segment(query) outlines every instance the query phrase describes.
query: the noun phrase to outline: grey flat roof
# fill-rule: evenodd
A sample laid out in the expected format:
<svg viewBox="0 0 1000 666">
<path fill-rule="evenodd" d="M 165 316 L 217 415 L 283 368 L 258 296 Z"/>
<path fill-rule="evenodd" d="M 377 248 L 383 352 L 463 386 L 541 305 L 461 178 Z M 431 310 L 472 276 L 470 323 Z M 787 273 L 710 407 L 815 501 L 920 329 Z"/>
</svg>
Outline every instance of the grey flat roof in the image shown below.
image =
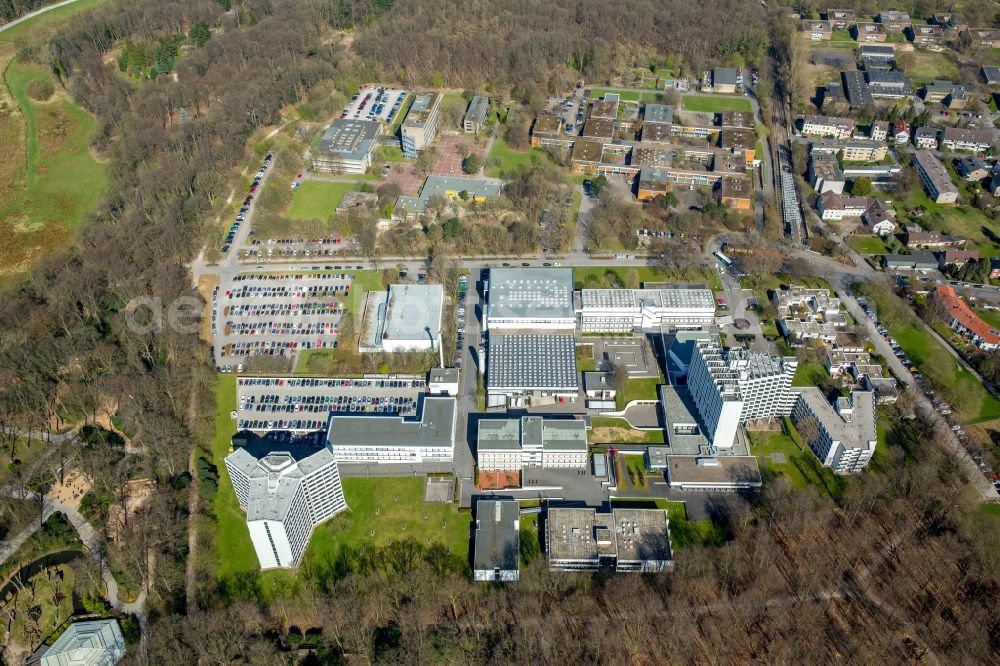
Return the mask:
<svg viewBox="0 0 1000 666">
<path fill-rule="evenodd" d="M 424 399 L 419 419 L 408 419 L 397 416 L 345 416 L 331 413 L 328 426 L 327 440 L 330 447 L 358 446 L 404 448 L 448 448 L 454 445 L 457 409 L 455 397 L 432 396 Z"/>
<path fill-rule="evenodd" d="M 479 121 L 485 118 L 488 108 L 488 98 L 484 96 L 477 96 L 479 95 L 473 97 L 468 107 L 466 115 Z"/>
<path fill-rule="evenodd" d="M 707 448 L 710 444 L 702 429 L 701 421 L 697 415 L 697 408 L 687 386 L 661 385 L 660 390 L 660 399 L 664 415 L 666 442 L 674 453 L 696 454 Z M 674 430 L 680 428 L 680 433 Z"/>
<path fill-rule="evenodd" d="M 845 448 L 867 448 L 876 441 L 874 394 L 868 391 L 853 391 L 850 401 L 842 397 L 843 404 L 854 406 L 849 422 L 842 417 L 818 387 L 806 387 L 799 390 L 801 399 L 805 401 L 809 409 L 830 435 L 832 440 L 841 442 Z"/>
<path fill-rule="evenodd" d="M 488 296 L 489 318 L 539 318 L 572 319 L 576 317 L 573 302 L 573 279 L 572 270 L 568 268 L 495 268 L 490 270 L 490 287 Z"/>
<path fill-rule="evenodd" d="M 599 556 L 613 557 L 620 561 L 667 561 L 672 559 L 666 511 L 661 509 L 634 509 L 614 508 L 609 512 L 593 508 L 553 507 L 548 510 L 546 540 L 549 550 L 549 559 L 557 561 L 580 561 L 596 563 Z"/>
<path fill-rule="evenodd" d="M 612 390 L 613 388 L 608 381 L 608 374 L 604 372 L 591 371 L 593 372 L 583 372 L 584 389 L 588 391 L 595 390 Z"/>
<path fill-rule="evenodd" d="M 657 123 L 668 124 L 673 122 L 673 117 L 674 109 L 672 105 L 647 103 L 645 106 L 644 117 L 644 122 L 649 123 Z"/>
<path fill-rule="evenodd" d="M 734 85 L 737 83 L 738 73 L 736 68 L 718 67 L 713 70 L 713 82 L 715 85 L 722 84 L 727 84 Z"/>
<path fill-rule="evenodd" d="M 667 455 L 668 476 L 671 483 L 703 483 L 726 484 L 730 483 L 757 486 L 761 485 L 761 476 L 756 456 L 721 456 L 717 457 L 688 455 Z"/>
<path fill-rule="evenodd" d="M 474 570 L 478 571 L 499 569 L 503 571 L 517 570 L 519 566 L 519 503 L 514 500 L 479 500 L 476 505 L 476 525 L 474 547 Z"/>
<path fill-rule="evenodd" d="M 574 335 L 540 334 L 490 334 L 488 347 L 487 370 L 487 387 L 491 390 L 513 389 L 526 390 L 579 390 L 579 380 L 576 362 Z"/>
<path fill-rule="evenodd" d="M 446 383 L 455 383 L 459 381 L 459 370 L 456 368 L 431 368 L 429 375 L 429 382 Z"/>
<path fill-rule="evenodd" d="M 423 93 L 415 96 L 414 102 L 412 104 L 402 125 L 403 127 L 412 128 L 421 128 L 425 125 L 433 110 L 440 103 L 440 95 L 437 93 Z"/>
<path fill-rule="evenodd" d="M 478 422 L 477 451 L 520 450 L 524 445 L 536 447 L 541 446 L 543 450 L 560 451 L 587 450 L 586 423 L 578 419 L 546 418 L 540 415 L 524 416 L 519 419 L 483 419 Z"/>
<path fill-rule="evenodd" d="M 377 122 L 347 119 L 335 119 L 324 134 L 316 150 L 317 152 L 332 154 L 342 159 L 357 160 L 363 160 L 371 150 L 372 145 L 377 138 L 381 129 L 381 124 Z"/>
</svg>

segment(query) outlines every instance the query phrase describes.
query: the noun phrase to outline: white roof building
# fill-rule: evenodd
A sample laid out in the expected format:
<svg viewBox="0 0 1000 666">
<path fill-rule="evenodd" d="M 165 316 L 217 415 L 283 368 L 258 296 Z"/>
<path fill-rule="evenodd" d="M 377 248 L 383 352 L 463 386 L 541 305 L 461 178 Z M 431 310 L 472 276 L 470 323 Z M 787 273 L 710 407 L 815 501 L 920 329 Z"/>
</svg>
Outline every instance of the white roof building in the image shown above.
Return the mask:
<svg viewBox="0 0 1000 666">
<path fill-rule="evenodd" d="M 363 318 L 364 338 L 358 349 L 362 352 L 381 352 L 426 351 L 436 349 L 440 340 L 442 312 L 444 293 L 442 285 L 391 285 L 385 293 L 369 293 Z"/>
<path fill-rule="evenodd" d="M 117 620 L 113 619 L 102 619 L 76 622 L 72 623 L 52 644 L 42 651 L 29 658 L 27 664 L 39 664 L 43 666 L 114 666 L 125 656 L 125 641 Z"/>
<path fill-rule="evenodd" d="M 572 270 L 567 268 L 495 268 L 490 270 L 489 287 L 487 297 L 486 328 L 492 331 L 504 329 L 552 330 L 575 330 L 576 316 L 573 299 L 573 281 Z"/>
<path fill-rule="evenodd" d="M 241 508 L 246 514 L 251 539 L 262 569 L 296 567 L 300 561 L 315 527 L 348 507 L 344 497 L 336 461 L 328 448 L 310 450 L 304 447 L 291 447 L 289 451 L 268 452 L 258 457 L 242 446 L 226 457 L 225 463 Z"/>
<path fill-rule="evenodd" d="M 327 446 L 336 460 L 342 463 L 384 464 L 436 462 L 448 462 L 453 461 L 457 418 L 456 398 L 445 396 L 429 396 L 424 398 L 418 419 L 406 418 L 396 415 L 353 415 L 347 416 L 331 413 L 327 429 Z"/>
<path fill-rule="evenodd" d="M 584 289 L 580 291 L 580 329 L 582 333 L 628 333 L 638 330 L 656 330 L 662 327 L 694 328 L 713 324 L 716 307 L 713 292 L 706 288 L 678 288 L 674 289 Z"/>
</svg>

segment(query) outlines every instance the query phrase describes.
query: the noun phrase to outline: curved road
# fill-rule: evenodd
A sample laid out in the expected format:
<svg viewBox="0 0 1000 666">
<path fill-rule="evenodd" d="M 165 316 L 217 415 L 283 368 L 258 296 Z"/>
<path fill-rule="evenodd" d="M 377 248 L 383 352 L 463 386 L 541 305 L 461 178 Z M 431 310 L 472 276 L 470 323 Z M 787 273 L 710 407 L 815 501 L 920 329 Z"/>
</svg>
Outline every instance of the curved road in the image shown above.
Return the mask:
<svg viewBox="0 0 1000 666">
<path fill-rule="evenodd" d="M 72 4 L 78 0 L 64 0 L 54 4 L 48 5 L 28 13 L 14 20 L 0 26 L 0 33 L 6 30 L 28 21 L 40 15 L 57 8 Z"/>
</svg>

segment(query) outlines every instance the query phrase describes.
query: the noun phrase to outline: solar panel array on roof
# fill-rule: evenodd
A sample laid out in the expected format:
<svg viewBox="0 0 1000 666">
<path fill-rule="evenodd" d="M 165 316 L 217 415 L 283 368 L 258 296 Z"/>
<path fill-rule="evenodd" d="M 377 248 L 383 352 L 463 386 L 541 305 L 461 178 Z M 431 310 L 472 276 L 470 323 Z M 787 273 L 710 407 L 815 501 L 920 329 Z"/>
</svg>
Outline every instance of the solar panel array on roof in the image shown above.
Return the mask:
<svg viewBox="0 0 1000 666">
<path fill-rule="evenodd" d="M 490 390 L 578 390 L 579 380 L 577 369 L 574 336 L 568 335 L 518 334 L 514 335 L 492 334 L 489 340 L 487 384 Z"/>
</svg>

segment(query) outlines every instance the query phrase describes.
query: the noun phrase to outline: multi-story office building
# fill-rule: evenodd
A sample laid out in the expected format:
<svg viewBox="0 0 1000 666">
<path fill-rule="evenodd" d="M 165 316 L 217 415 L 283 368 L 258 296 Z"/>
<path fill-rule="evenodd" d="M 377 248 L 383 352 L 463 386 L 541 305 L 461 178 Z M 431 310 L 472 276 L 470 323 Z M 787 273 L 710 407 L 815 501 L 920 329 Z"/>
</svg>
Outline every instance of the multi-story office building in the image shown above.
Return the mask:
<svg viewBox="0 0 1000 666">
<path fill-rule="evenodd" d="M 858 474 L 868 465 L 875 451 L 876 439 L 874 396 L 870 391 L 854 391 L 850 398 L 840 397 L 831 405 L 820 389 L 813 387 L 801 388 L 791 417 L 800 435 L 807 442 L 823 465 L 830 468 L 837 474 Z"/>
<path fill-rule="evenodd" d="M 325 132 L 319 144 L 311 153 L 313 170 L 320 172 L 363 174 L 370 166 L 377 138 L 381 131 L 382 123 L 369 121 L 345 119 L 336 119 Z"/>
<path fill-rule="evenodd" d="M 673 562 L 667 513 L 661 509 L 610 509 L 552 507 L 548 509 L 545 538 L 549 567 L 556 570 L 591 571 L 604 567 L 620 572 L 657 572 L 672 566 Z"/>
<path fill-rule="evenodd" d="M 793 358 L 782 358 L 740 349 L 722 349 L 714 339 L 696 341 L 688 373 L 688 388 L 703 422 L 704 433 L 713 447 L 720 449 L 731 449 L 739 425 L 751 421 L 790 415 L 796 395 L 791 391 L 791 382 L 798 362 Z"/>
<path fill-rule="evenodd" d="M 525 467 L 561 468 L 583 469 L 587 466 L 588 452 L 586 425 L 582 420 L 570 419 L 544 418 L 540 416 L 525 416 L 519 419 L 483 419 L 478 422 L 477 459 L 479 469 L 487 471 L 502 470 L 519 470 Z"/>
<path fill-rule="evenodd" d="M 401 127 L 401 143 L 404 154 L 411 159 L 415 159 L 418 152 L 430 146 L 435 139 L 440 119 L 440 111 L 441 95 L 437 93 L 426 93 L 417 95 Z"/>
<path fill-rule="evenodd" d="M 262 569 L 294 567 L 298 564 L 315 527 L 347 507 L 342 488 L 336 461 L 328 447 L 317 450 L 296 447 L 286 451 L 269 452 L 258 458 L 246 448 L 238 448 L 224 460 L 241 508 L 246 514 L 251 539 Z"/>
<path fill-rule="evenodd" d="M 579 321 L 581 333 L 630 333 L 634 331 L 656 330 L 664 326 L 683 328 L 694 328 L 713 324 L 716 306 L 711 290 L 694 288 L 672 289 L 584 289 L 580 291 Z"/>
<path fill-rule="evenodd" d="M 430 462 L 449 462 L 453 460 L 454 451 L 457 410 L 455 398 L 446 396 L 429 396 L 424 398 L 418 418 L 407 418 L 396 415 L 377 416 L 371 415 L 346 416 L 331 414 L 327 429 L 327 446 L 336 460 L 342 463 L 387 464 L 410 464 Z"/>
</svg>

